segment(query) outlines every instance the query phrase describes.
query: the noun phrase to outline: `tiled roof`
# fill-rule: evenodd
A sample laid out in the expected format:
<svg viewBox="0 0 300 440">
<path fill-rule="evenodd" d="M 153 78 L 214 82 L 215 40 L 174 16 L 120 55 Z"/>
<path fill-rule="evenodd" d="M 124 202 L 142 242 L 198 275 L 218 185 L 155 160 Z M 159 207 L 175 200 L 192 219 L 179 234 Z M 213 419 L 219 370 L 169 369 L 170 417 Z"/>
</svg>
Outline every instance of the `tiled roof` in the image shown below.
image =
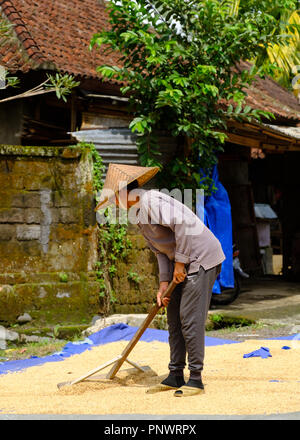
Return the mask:
<svg viewBox="0 0 300 440">
<path fill-rule="evenodd" d="M 271 77 L 265 77 L 264 79 L 257 77 L 250 87 L 247 91 L 248 97 L 247 95 L 246 102 L 252 107 L 258 109 L 272 112 L 277 118 L 287 118 L 294 122 L 299 121 L 300 123 L 300 106 L 297 99 L 293 93 L 288 91 L 276 82 Z M 251 67 L 250 63 L 243 62 L 239 64 L 242 69 Z"/>
<path fill-rule="evenodd" d="M 283 125 L 296 125 L 300 123 L 300 105 L 294 94 L 281 86 L 270 77 L 261 78 L 257 76 L 249 88 L 245 89 L 246 95 L 245 103 L 253 108 L 266 111 L 273 113 L 276 118 L 276 124 L 280 123 Z M 251 68 L 251 64 L 248 62 L 240 62 L 237 70 L 240 71 Z M 223 108 L 227 107 L 229 103 L 223 99 L 219 102 Z M 229 102 L 235 107 L 237 104 L 233 100 Z M 274 123 L 273 118 L 270 122 Z"/>
<path fill-rule="evenodd" d="M 102 64 L 115 64 L 119 61 L 116 53 L 108 55 L 96 48 L 91 52 L 88 47 L 92 35 L 108 27 L 107 16 L 101 0 L 0 0 L 0 7 L 4 18 L 14 25 L 15 37 L 10 44 L 0 48 L 0 63 L 8 68 L 12 72 L 20 71 L 25 72 L 31 69 L 51 67 L 60 71 L 88 78 L 98 77 L 96 67 Z M 289 120 L 292 125 L 300 122 L 300 106 L 295 96 L 280 86 L 276 82 L 269 78 L 264 79 L 258 78 L 248 91 L 247 103 L 253 107 L 273 112 L 280 122 Z M 241 63 L 242 68 L 249 67 L 250 63 Z"/>
<path fill-rule="evenodd" d="M 92 36 L 107 26 L 106 14 L 104 7 L 98 0 L 0 0 L 0 5 L 3 15 L 13 24 L 15 33 L 22 45 L 22 53 L 14 53 L 15 46 L 10 45 L 0 49 L 2 57 L 1 64 L 6 66 L 10 71 L 19 70 L 25 72 L 32 68 L 51 66 L 58 70 L 86 77 L 97 77 L 96 68 L 100 64 L 117 62 L 116 56 L 105 55 L 95 48 L 91 53 L 89 49 L 89 43 Z M 16 59 L 12 63 L 14 56 Z"/>
</svg>

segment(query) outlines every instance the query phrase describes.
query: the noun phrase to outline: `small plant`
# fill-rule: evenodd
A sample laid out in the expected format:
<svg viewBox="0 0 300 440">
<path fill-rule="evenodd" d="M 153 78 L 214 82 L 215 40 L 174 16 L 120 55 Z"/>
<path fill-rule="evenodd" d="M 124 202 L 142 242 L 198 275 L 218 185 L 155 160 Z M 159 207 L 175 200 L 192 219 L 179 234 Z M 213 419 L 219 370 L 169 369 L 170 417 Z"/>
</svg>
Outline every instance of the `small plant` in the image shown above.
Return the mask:
<svg viewBox="0 0 300 440">
<path fill-rule="evenodd" d="M 68 281 L 68 275 L 65 273 L 60 273 L 59 276 L 60 283 L 61 282 L 67 283 Z"/>
<path fill-rule="evenodd" d="M 224 328 L 228 329 L 230 328 L 235 329 L 255 324 L 255 321 L 252 320 L 248 318 L 242 317 L 229 316 L 220 314 L 209 314 L 206 327 L 207 330 L 215 330 L 224 329 Z"/>
<path fill-rule="evenodd" d="M 99 285 L 99 297 L 103 298 L 104 297 L 105 297 L 107 292 L 107 288 L 104 277 L 104 273 L 102 269 L 101 268 L 101 262 L 97 262 L 95 265 L 96 270 L 95 275 L 96 273 L 96 279 Z"/>
<path fill-rule="evenodd" d="M 127 277 L 129 281 L 133 281 L 136 285 L 140 284 L 141 280 L 141 278 L 137 273 L 132 271 L 131 269 L 129 272 L 128 270 Z"/>
<path fill-rule="evenodd" d="M 93 162 L 93 184 L 94 190 L 97 197 L 97 193 L 102 190 L 103 184 L 103 174 L 105 170 L 105 166 L 103 163 L 102 158 L 97 151 L 94 145 L 95 144 L 90 143 L 86 144 L 87 143 L 80 143 L 79 145 L 84 147 L 88 146 L 90 149 L 90 157 L 92 158 Z"/>
<path fill-rule="evenodd" d="M 117 269 L 115 265 L 113 264 L 111 264 L 108 270 L 111 277 L 114 277 L 116 275 Z"/>
<path fill-rule="evenodd" d="M 53 330 L 53 334 L 55 338 L 58 338 L 59 336 L 59 331 L 61 326 L 58 324 L 54 326 Z"/>
<path fill-rule="evenodd" d="M 97 281 L 98 279 L 99 287 L 99 295 L 102 299 L 103 298 L 106 296 L 107 290 L 106 284 L 104 278 L 98 278 Z"/>
<path fill-rule="evenodd" d="M 55 92 L 58 99 L 62 99 L 66 102 L 67 100 L 67 96 L 71 94 L 73 89 L 79 86 L 81 82 L 75 81 L 74 77 L 71 75 L 60 73 L 54 74 L 47 74 L 47 79 L 38 85 L 37 85 L 31 89 L 18 94 L 13 93 L 12 95 L 0 100 L 0 102 L 9 101 L 26 97 L 35 96 L 46 92 Z M 0 47 L 14 47 L 18 41 L 14 31 L 14 25 L 7 19 L 1 16 L 0 29 Z M 10 87 L 17 88 L 22 86 L 19 78 L 10 75 L 9 71 L 6 72 L 5 66 L 0 66 L 1 76 L 0 80 L 1 84 L 1 88 L 8 88 Z"/>
<path fill-rule="evenodd" d="M 116 276 L 117 270 L 116 261 L 126 258 L 129 250 L 132 246 L 131 242 L 127 236 L 127 229 L 125 225 L 117 224 L 109 220 L 112 218 L 110 206 L 108 207 L 103 214 L 106 220 L 104 224 L 98 224 L 98 261 L 95 265 L 96 274 L 96 278 L 99 284 L 99 297 L 103 298 L 107 298 L 109 304 L 117 301 L 115 293 L 111 286 L 112 279 Z M 93 187 L 96 203 L 99 197 L 99 193 L 103 187 L 103 175 L 105 168 L 101 157 L 93 144 L 82 142 L 78 145 L 84 148 L 88 147 L 90 151 L 89 154 L 93 162 Z M 137 283 L 138 278 L 135 278 Z"/>
<path fill-rule="evenodd" d="M 84 149 L 87 148 L 89 149 L 89 157 L 92 159 L 93 163 L 93 188 L 96 200 L 97 200 L 97 194 L 102 190 L 103 184 L 103 174 L 105 170 L 105 166 L 103 163 L 102 157 L 101 157 L 93 143 L 81 142 L 79 142 L 76 146 Z M 75 146 L 71 146 L 69 147 L 73 147 Z"/>
<path fill-rule="evenodd" d="M 158 329 L 162 330 L 166 330 L 168 329 L 167 318 L 167 309 L 168 308 L 164 307 L 160 309 L 155 318 L 154 323 L 155 327 Z"/>
<path fill-rule="evenodd" d="M 117 302 L 117 298 L 114 290 L 111 290 L 110 295 L 110 302 L 113 303 Z"/>
<path fill-rule="evenodd" d="M 219 314 L 212 314 L 210 318 L 212 322 L 216 323 L 220 323 L 223 319 L 223 316 Z"/>
</svg>

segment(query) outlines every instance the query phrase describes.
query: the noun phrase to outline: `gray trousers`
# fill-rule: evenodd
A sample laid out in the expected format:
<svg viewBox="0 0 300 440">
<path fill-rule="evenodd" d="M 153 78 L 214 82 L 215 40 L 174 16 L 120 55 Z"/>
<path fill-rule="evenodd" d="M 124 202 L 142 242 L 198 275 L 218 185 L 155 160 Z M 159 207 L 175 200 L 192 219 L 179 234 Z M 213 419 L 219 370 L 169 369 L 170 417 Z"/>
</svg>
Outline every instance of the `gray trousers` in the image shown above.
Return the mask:
<svg viewBox="0 0 300 440">
<path fill-rule="evenodd" d="M 204 361 L 205 341 L 205 326 L 211 298 L 213 285 L 217 277 L 221 270 L 221 264 L 206 271 L 201 266 L 198 273 L 188 275 L 183 283 L 178 284 L 172 294 L 167 310 L 167 318 L 169 334 L 170 356 L 170 361 L 169 366 L 170 374 L 181 375 L 186 364 L 186 355 L 188 355 L 188 367 L 190 371 L 190 378 L 195 379 L 200 379 Z"/>
</svg>

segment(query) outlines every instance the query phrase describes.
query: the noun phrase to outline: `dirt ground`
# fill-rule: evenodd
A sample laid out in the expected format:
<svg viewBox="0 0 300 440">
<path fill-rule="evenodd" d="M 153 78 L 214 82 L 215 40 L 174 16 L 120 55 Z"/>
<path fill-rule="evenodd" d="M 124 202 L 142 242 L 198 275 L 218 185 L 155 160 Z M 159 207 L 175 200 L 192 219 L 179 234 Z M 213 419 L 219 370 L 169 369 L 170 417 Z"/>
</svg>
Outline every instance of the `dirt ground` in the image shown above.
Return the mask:
<svg viewBox="0 0 300 440">
<path fill-rule="evenodd" d="M 290 324 L 262 324 L 258 325 L 248 326 L 237 328 L 230 328 L 218 330 L 213 330 L 206 332 L 207 336 L 225 339 L 237 341 L 245 341 L 251 339 L 256 339 L 258 340 L 263 339 L 276 338 L 284 336 L 289 336 L 295 333 L 294 330 L 295 326 Z"/>
<path fill-rule="evenodd" d="M 300 333 L 300 282 L 285 281 L 280 276 L 266 276 L 258 278 L 251 278 L 242 281 L 242 285 L 241 292 L 238 298 L 231 304 L 223 306 L 213 306 L 209 313 L 221 314 L 230 316 L 247 318 L 255 321 L 259 325 L 253 326 L 251 330 L 245 327 L 235 330 L 223 330 L 211 333 L 212 336 L 222 337 L 222 333 L 226 334 L 227 339 L 241 340 L 240 334 L 244 334 L 246 339 L 250 336 L 271 338 L 272 337 L 283 336 L 291 334 Z"/>
</svg>

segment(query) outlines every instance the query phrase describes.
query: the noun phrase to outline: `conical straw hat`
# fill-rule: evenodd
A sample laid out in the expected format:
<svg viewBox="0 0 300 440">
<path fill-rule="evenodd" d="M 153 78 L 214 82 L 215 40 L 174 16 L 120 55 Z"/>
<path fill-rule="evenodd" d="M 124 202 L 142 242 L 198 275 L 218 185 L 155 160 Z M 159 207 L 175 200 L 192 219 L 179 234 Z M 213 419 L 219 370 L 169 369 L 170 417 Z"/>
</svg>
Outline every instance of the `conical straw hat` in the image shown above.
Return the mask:
<svg viewBox="0 0 300 440">
<path fill-rule="evenodd" d="M 159 171 L 159 167 L 146 167 L 126 165 L 110 163 L 108 169 L 102 192 L 101 197 L 102 198 L 94 210 L 102 209 L 113 203 L 115 194 L 135 180 L 137 180 L 139 187 L 143 186 L 147 182 Z"/>
</svg>

